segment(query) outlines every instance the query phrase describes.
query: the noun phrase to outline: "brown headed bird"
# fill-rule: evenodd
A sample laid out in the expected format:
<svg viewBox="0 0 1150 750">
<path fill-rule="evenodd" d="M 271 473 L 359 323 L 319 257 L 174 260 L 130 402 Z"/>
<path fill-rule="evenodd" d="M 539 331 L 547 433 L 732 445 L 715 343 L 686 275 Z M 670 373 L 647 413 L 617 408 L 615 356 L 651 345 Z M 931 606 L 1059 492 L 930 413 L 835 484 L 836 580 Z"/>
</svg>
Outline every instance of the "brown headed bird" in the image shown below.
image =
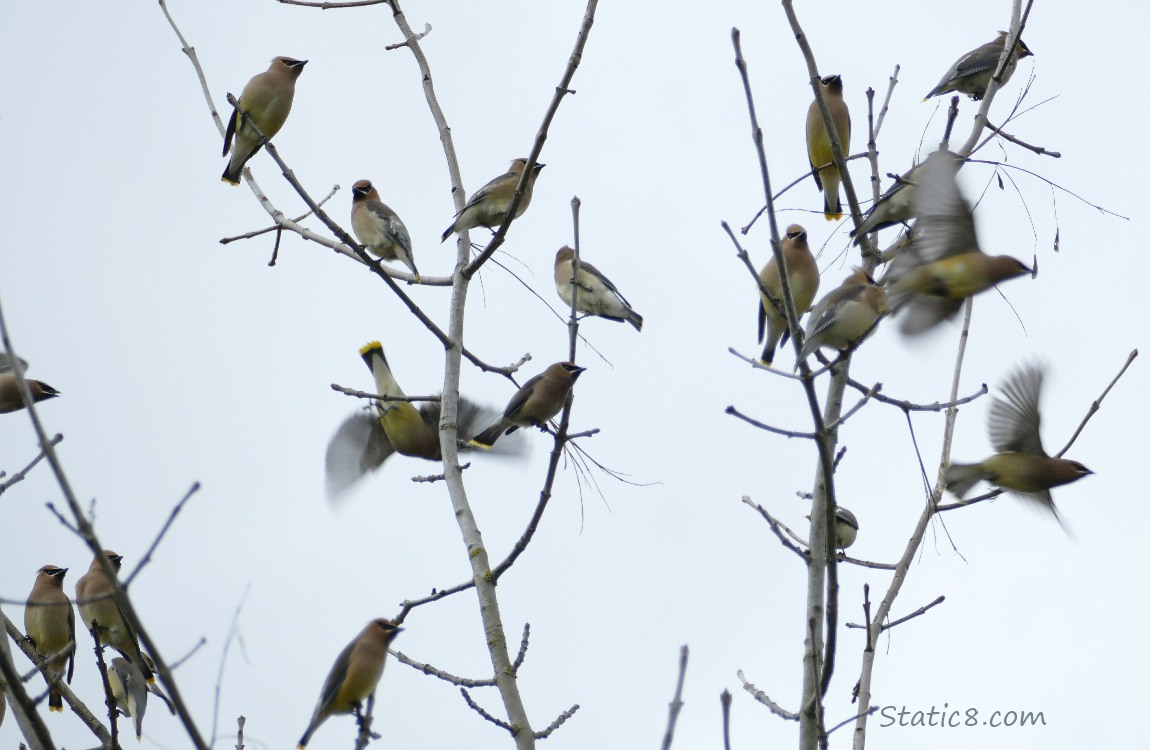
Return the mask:
<svg viewBox="0 0 1150 750">
<path fill-rule="evenodd" d="M 1026 499 L 1038 502 L 1049 510 L 1061 522 L 1049 489 L 1073 482 L 1093 472 L 1077 461 L 1049 457 L 1041 444 L 1039 403 L 1045 370 L 1037 365 L 1028 365 L 1013 373 L 1001 387 L 1002 396 L 995 398 L 989 410 L 988 425 L 991 443 L 997 453 L 984 461 L 972 464 L 952 463 L 947 471 L 946 488 L 963 499 L 978 481 L 984 480 Z"/>
<path fill-rule="evenodd" d="M 874 330 L 879 319 L 890 311 L 885 290 L 876 284 L 871 276 L 862 269 L 856 269 L 841 285 L 823 297 L 810 311 L 803 344 L 798 360 L 803 360 L 825 345 L 843 352 L 855 347 Z"/>
<path fill-rule="evenodd" d="M 471 444 L 486 448 L 493 446 L 500 436 L 513 432 L 522 426 L 543 426 L 562 409 L 577 379 L 586 369 L 569 362 L 551 364 L 544 372 L 529 379 L 512 398 L 499 421 L 472 439 Z"/>
<path fill-rule="evenodd" d="M 344 648 L 337 658 L 324 683 L 312 717 L 298 745 L 299 749 L 305 748 L 316 729 L 332 715 L 346 713 L 359 713 L 361 702 L 374 692 L 383 672 L 388 646 L 397 634 L 404 629 L 389 620 L 381 618 L 370 622 L 358 636 Z"/>
<path fill-rule="evenodd" d="M 861 235 L 871 233 L 887 227 L 904 224 L 914 217 L 913 213 L 915 168 L 903 175 L 895 178 L 895 182 L 874 204 L 864 217 L 859 226 L 852 230 L 848 235 L 854 239 L 855 246 L 861 242 Z"/>
<path fill-rule="evenodd" d="M 807 243 L 806 231 L 800 225 L 790 225 L 782 242 L 782 253 L 786 267 L 796 314 L 800 318 L 810 307 L 818 290 L 820 279 L 818 267 Z M 774 254 L 759 272 L 759 280 L 779 304 L 779 309 L 761 290 L 758 312 L 758 341 L 763 342 L 765 336 L 766 341 L 761 359 L 768 366 L 772 364 L 777 346 L 781 343 L 785 344 L 789 336 L 786 318 L 781 307 L 784 303 L 780 272 Z"/>
<path fill-rule="evenodd" d="M 226 129 L 223 155 L 227 155 L 230 148 L 232 155 L 221 180 L 238 186 L 244 165 L 262 148 L 262 141 L 252 124 L 266 137 L 270 139 L 278 133 L 289 115 L 294 97 L 296 81 L 308 61 L 281 56 L 273 59 L 268 70 L 251 78 L 245 86 L 238 100 L 239 108 L 233 110 Z M 247 111 L 250 121 L 241 117 L 239 110 Z"/>
<path fill-rule="evenodd" d="M 957 313 L 965 299 L 986 290 L 1003 281 L 1034 272 L 1019 260 L 1009 256 L 988 256 L 980 250 L 972 210 L 962 196 L 955 179 L 959 164 L 958 158 L 949 151 L 936 151 L 918 168 L 914 202 L 917 219 L 913 232 L 914 239 L 892 262 L 884 280 L 889 291 L 892 312 L 896 315 L 905 310 L 901 326 L 902 333 L 910 335 L 926 332 Z"/>
<path fill-rule="evenodd" d="M 99 558 L 95 558 L 87 571 L 77 582 L 75 588 L 77 603 L 82 624 L 89 632 L 93 632 L 93 620 L 100 644 L 114 648 L 139 668 L 148 682 L 154 681 L 153 673 L 140 649 L 137 635 L 130 627 L 113 595 L 113 586 L 101 566 Z M 103 554 L 111 564 L 114 570 L 119 572 L 123 557 L 112 550 L 105 550 Z"/>
<path fill-rule="evenodd" d="M 816 186 L 824 193 L 824 216 L 829 221 L 841 219 L 843 215 L 839 197 L 841 178 L 838 167 L 834 163 L 833 149 L 817 100 L 809 106 L 806 125 L 806 135 L 808 155 Z M 839 139 L 844 157 L 849 156 L 849 148 L 851 125 L 849 111 L 843 98 L 843 87 L 840 75 L 831 75 L 821 79 L 822 91 Z"/>
<path fill-rule="evenodd" d="M 512 161 L 510 169 L 504 174 L 490 181 L 470 197 L 463 209 L 456 214 L 454 222 L 444 231 L 441 242 L 446 240 L 451 234 L 480 226 L 491 228 L 502 225 L 507 219 L 507 212 L 513 199 L 514 194 L 527 163 L 526 159 L 519 158 Z M 531 200 L 534 184 L 544 164 L 536 163 L 533 168 L 525 184 L 523 195 L 515 214 L 514 218 L 521 216 L 526 210 Z"/>
<path fill-rule="evenodd" d="M 413 258 L 411 238 L 406 227 L 393 210 L 381 201 L 377 190 L 369 180 L 360 180 L 354 184 L 352 190 L 353 200 L 351 218 L 353 231 L 358 241 L 373 255 L 387 261 L 399 261 L 409 268 L 419 281 L 419 275 Z"/>
<path fill-rule="evenodd" d="M 63 582 L 68 569 L 46 564 L 38 571 L 24 611 L 25 633 L 42 659 L 59 654 L 72 646 L 72 651 L 58 656 L 45 664 L 46 672 L 45 677 L 49 684 L 49 696 L 48 703 L 50 711 L 63 711 L 60 691 L 51 685 L 59 678 L 67 662 L 67 683 L 71 683 L 74 665 L 75 623 L 75 614 L 71 603 L 63 590 Z"/>
<path fill-rule="evenodd" d="M 924 100 L 939 95 L 953 91 L 968 95 L 975 101 L 981 100 L 985 94 L 1005 48 L 1008 32 L 1000 31 L 995 39 L 967 53 L 957 60 L 946 73 L 937 86 L 928 93 Z M 1019 37 L 1002 75 L 1001 85 L 1005 85 L 1011 78 L 1018 60 L 1033 54 Z"/>
<path fill-rule="evenodd" d="M 16 376 L 13 371 L 18 367 L 21 374 L 27 369 L 27 363 L 23 360 L 12 356 L 5 352 L 0 352 L 0 413 L 10 413 L 26 407 L 20 393 Z M 34 402 L 38 402 L 59 396 L 61 392 L 40 380 L 25 379 Z"/>
<path fill-rule="evenodd" d="M 573 283 L 575 250 L 565 245 L 556 254 L 554 269 L 554 279 L 559 296 L 569 309 L 572 302 L 572 287 L 577 285 L 576 311 L 610 320 L 629 323 L 639 332 L 642 328 L 643 319 L 630 305 L 611 281 L 594 266 L 580 259 L 578 280 Z"/>
</svg>

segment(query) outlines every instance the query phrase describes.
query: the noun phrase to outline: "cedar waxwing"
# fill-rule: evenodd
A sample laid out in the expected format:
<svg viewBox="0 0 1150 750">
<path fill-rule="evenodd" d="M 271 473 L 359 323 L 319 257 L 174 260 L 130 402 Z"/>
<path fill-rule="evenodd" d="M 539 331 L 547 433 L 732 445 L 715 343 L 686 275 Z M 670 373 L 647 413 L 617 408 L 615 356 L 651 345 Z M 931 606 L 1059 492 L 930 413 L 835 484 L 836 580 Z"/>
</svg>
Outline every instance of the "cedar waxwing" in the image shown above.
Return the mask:
<svg viewBox="0 0 1150 750">
<path fill-rule="evenodd" d="M 318 727 L 332 715 L 343 713 L 359 713 L 361 702 L 373 693 L 381 677 L 389 644 L 402 629 L 386 618 L 372 620 L 357 637 L 343 649 L 337 658 L 325 681 L 313 715 L 297 747 L 302 750 Z"/>
<path fill-rule="evenodd" d="M 114 657 L 107 665 L 106 669 L 109 685 L 117 710 L 123 715 L 133 719 L 137 740 L 140 741 L 142 736 L 142 723 L 146 709 L 148 692 L 147 682 L 139 668 L 122 657 Z"/>
<path fill-rule="evenodd" d="M 443 233 L 441 242 L 445 240 L 453 233 L 481 226 L 491 229 L 504 223 L 507 219 L 506 213 L 513 199 L 515 191 L 527 162 L 526 158 L 512 160 L 509 171 L 490 181 L 471 196 L 462 210 L 455 215 L 455 220 Z M 539 172 L 545 165 L 537 162 L 525 184 L 523 195 L 514 218 L 521 216 L 527 208 L 532 197 L 533 187 Z"/>
<path fill-rule="evenodd" d="M 401 220 L 390 207 L 381 202 L 378 192 L 369 180 L 359 180 L 352 187 L 353 200 L 351 218 L 353 231 L 358 241 L 372 254 L 384 260 L 392 261 L 397 260 L 409 268 L 412 274 L 419 278 L 412 251 L 411 239 L 407 229 Z"/>
<path fill-rule="evenodd" d="M 800 225 L 790 225 L 782 242 L 782 252 L 786 266 L 796 313 L 799 318 L 809 309 L 818 290 L 820 279 L 818 267 L 807 243 L 806 231 Z M 789 336 L 785 314 L 760 292 L 760 300 L 758 314 L 758 341 L 763 342 L 765 333 L 766 341 L 761 359 L 768 366 L 772 364 L 776 348 L 780 342 L 784 344 Z M 780 304 L 784 304 L 780 275 L 774 254 L 759 273 L 760 282 Z"/>
<path fill-rule="evenodd" d="M 917 183 L 914 193 L 914 211 L 918 218 L 914 228 L 914 239 L 892 262 L 884 280 L 888 284 L 892 310 L 897 315 L 902 308 L 908 308 L 901 326 L 902 333 L 910 335 L 924 332 L 957 313 L 965 299 L 983 291 L 1002 281 L 1033 272 L 1013 256 L 987 256 L 979 248 L 972 211 L 962 195 L 955 180 L 960 160 L 952 153 L 940 150 L 932 154 L 916 171 Z"/>
<path fill-rule="evenodd" d="M 97 557 L 88 570 L 77 582 L 75 587 L 77 603 L 83 626 L 91 632 L 93 620 L 98 624 L 100 644 L 114 648 L 138 667 L 149 682 L 153 680 L 152 670 L 148 667 L 140 650 L 137 637 L 126 621 L 117 602 L 112 596 L 112 585 L 101 566 Z M 118 573 L 123 557 L 110 550 L 104 550 L 103 554 Z"/>
<path fill-rule="evenodd" d="M 829 221 L 841 219 L 843 215 L 839 197 L 839 189 L 841 178 L 838 168 L 834 163 L 833 149 L 816 99 L 809 107 L 806 126 L 807 150 L 816 185 L 824 194 L 824 216 Z M 849 148 L 851 124 L 849 111 L 843 98 L 842 82 L 840 75 L 831 75 L 821 79 L 823 95 L 839 138 L 844 157 L 849 155 Z"/>
<path fill-rule="evenodd" d="M 826 295 L 811 309 L 806 328 L 803 346 L 798 358 L 800 362 L 825 345 L 843 352 L 855 347 L 862 339 L 873 331 L 878 320 L 890 311 L 885 290 L 876 284 L 871 276 L 862 269 L 856 269 L 841 285 Z"/>
<path fill-rule="evenodd" d="M 16 377 L 13 371 L 18 366 L 22 374 L 27 368 L 27 364 L 24 360 L 13 357 L 5 352 L 0 352 L 0 413 L 10 413 L 26 407 L 20 394 Z M 25 379 L 34 402 L 38 402 L 59 396 L 61 392 L 40 380 Z"/>
<path fill-rule="evenodd" d="M 630 323 L 639 332 L 642 328 L 643 318 L 631 308 L 630 303 L 622 296 L 613 283 L 592 265 L 580 259 L 578 283 L 577 310 L 588 315 L 602 317 L 613 321 Z M 564 303 L 570 307 L 572 299 L 572 285 L 575 253 L 572 248 L 565 246 L 556 253 L 554 275 L 557 292 Z"/>
<path fill-rule="evenodd" d="M 46 564 L 38 571 L 24 611 L 24 625 L 27 636 L 42 659 L 59 653 L 75 643 L 75 614 L 71 603 L 63 590 L 63 581 L 68 569 Z M 67 661 L 67 682 L 71 684 L 75 654 L 74 649 L 69 654 L 59 657 L 46 665 L 53 678 L 49 678 L 49 711 L 63 711 L 61 694 L 50 682 L 60 673 Z"/>
<path fill-rule="evenodd" d="M 282 56 L 273 59 L 268 70 L 251 78 L 245 86 L 238 100 L 239 108 L 247 112 L 252 122 L 260 132 L 269 139 L 275 136 L 283 126 L 290 111 L 294 97 L 296 80 L 308 61 Z M 225 135 L 223 155 L 227 155 L 230 147 L 232 156 L 222 176 L 222 180 L 234 185 L 239 185 L 242 170 L 249 159 L 253 157 L 262 146 L 262 142 L 246 119 L 241 118 L 238 109 L 234 109 L 229 120 Z"/>
<path fill-rule="evenodd" d="M 981 100 L 984 96 L 1004 50 L 1008 32 L 1000 31 L 996 39 L 967 53 L 957 60 L 945 74 L 937 86 L 928 93 L 924 100 L 953 91 L 968 95 L 975 101 Z M 1019 37 L 1002 75 L 1001 85 L 1005 86 L 1012 76 L 1018 60 L 1033 54 Z"/>
<path fill-rule="evenodd" d="M 377 468 L 393 453 L 437 461 L 442 459 L 439 437 L 441 406 L 439 402 L 423 402 L 418 409 L 409 401 L 377 401 L 370 411 L 361 411 L 345 420 L 329 443 L 326 456 L 326 478 L 328 499 L 333 499 L 366 473 Z M 405 395 L 392 374 L 380 342 L 371 342 L 360 349 L 361 356 L 373 374 L 378 395 L 401 397 Z M 481 407 L 461 396 L 457 408 L 457 433 L 460 441 L 466 441 L 484 424 L 494 417 L 494 411 Z M 512 445 L 501 453 L 516 454 L 521 445 Z"/>
<path fill-rule="evenodd" d="M 848 234 L 854 239 L 854 244 L 858 246 L 862 235 L 895 225 L 904 224 L 913 218 L 914 184 L 916 167 L 900 177 L 896 178 L 895 182 L 874 204 L 865 216 L 859 226 Z"/>
<path fill-rule="evenodd" d="M 857 519 L 851 511 L 840 506 L 836 506 L 835 515 L 835 545 L 837 549 L 844 550 L 852 545 L 857 537 L 859 527 Z M 811 516 L 804 516 L 809 520 Z"/>
<path fill-rule="evenodd" d="M 472 439 L 471 444 L 486 448 L 493 446 L 500 436 L 513 432 L 521 426 L 542 426 L 562 409 L 577 379 L 585 369 L 570 362 L 561 362 L 550 365 L 544 372 L 529 379 L 510 400 L 499 421 Z"/>
<path fill-rule="evenodd" d="M 973 464 L 951 464 L 947 471 L 946 488 L 963 499 L 978 481 L 985 480 L 1024 498 L 1039 502 L 1059 518 L 1049 488 L 1073 482 L 1093 472 L 1077 461 L 1048 457 L 1041 444 L 1039 403 L 1044 375 L 1043 367 L 1033 364 L 1022 367 L 1008 378 L 1001 387 L 1002 395 L 995 398 L 989 410 L 988 425 L 991 443 L 997 454 L 983 461 Z"/>
<path fill-rule="evenodd" d="M 157 683 L 155 679 L 146 682 L 148 692 L 162 700 L 165 704 L 172 715 L 177 715 L 176 707 L 169 697 Z M 147 652 L 141 649 L 140 653 L 148 671 L 154 675 L 156 671 L 156 667 L 153 659 Z"/>
</svg>

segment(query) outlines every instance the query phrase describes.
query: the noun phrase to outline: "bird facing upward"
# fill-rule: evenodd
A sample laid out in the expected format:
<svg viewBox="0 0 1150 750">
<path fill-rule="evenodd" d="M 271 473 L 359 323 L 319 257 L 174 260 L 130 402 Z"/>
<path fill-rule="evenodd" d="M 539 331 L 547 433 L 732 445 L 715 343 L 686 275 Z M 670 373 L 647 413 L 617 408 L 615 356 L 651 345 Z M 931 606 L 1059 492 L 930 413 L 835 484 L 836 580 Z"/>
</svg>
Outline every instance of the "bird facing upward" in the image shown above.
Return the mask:
<svg viewBox="0 0 1150 750">
<path fill-rule="evenodd" d="M 230 148 L 232 156 L 220 179 L 234 185 L 238 185 L 244 165 L 262 148 L 262 141 L 252 124 L 268 139 L 274 137 L 281 129 L 289 115 L 294 97 L 296 81 L 308 61 L 281 56 L 273 59 L 268 70 L 251 78 L 245 86 L 238 100 L 239 108 L 233 110 L 227 126 L 224 142 L 223 155 L 227 155 Z M 241 117 L 239 109 L 247 112 L 251 122 Z"/>
<path fill-rule="evenodd" d="M 68 569 L 46 564 L 37 573 L 24 613 L 25 632 L 42 659 L 58 654 L 75 643 L 75 614 L 71 603 L 63 590 L 63 582 Z M 74 649 L 71 653 L 58 657 L 45 665 L 48 672 L 45 676 L 49 683 L 57 678 L 67 662 L 67 683 L 71 683 L 75 656 Z M 62 711 L 62 698 L 58 689 L 49 687 L 49 711 Z"/>
<path fill-rule="evenodd" d="M 89 569 L 77 582 L 75 588 L 77 603 L 83 626 L 91 632 L 95 620 L 100 644 L 114 648 L 139 668 L 148 682 L 154 681 L 153 674 L 140 649 L 136 633 L 130 627 L 113 595 L 113 587 L 97 557 L 93 561 Z M 112 550 L 105 550 L 103 554 L 117 573 L 120 568 L 123 557 Z"/>
<path fill-rule="evenodd" d="M 361 702 L 374 692 L 383 672 L 388 646 L 397 634 L 404 629 L 389 620 L 381 618 L 372 621 L 339 654 L 324 683 L 312 717 L 298 744 L 299 749 L 304 748 L 318 727 L 332 715 L 344 713 L 358 713 Z"/>
</svg>

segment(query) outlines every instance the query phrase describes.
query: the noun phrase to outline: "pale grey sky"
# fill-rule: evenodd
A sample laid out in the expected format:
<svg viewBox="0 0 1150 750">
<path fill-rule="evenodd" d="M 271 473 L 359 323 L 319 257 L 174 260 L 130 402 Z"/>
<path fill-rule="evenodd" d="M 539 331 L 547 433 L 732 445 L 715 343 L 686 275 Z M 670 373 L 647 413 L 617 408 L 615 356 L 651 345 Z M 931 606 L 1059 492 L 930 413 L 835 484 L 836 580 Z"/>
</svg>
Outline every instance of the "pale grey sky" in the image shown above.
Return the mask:
<svg viewBox="0 0 1150 750">
<path fill-rule="evenodd" d="M 220 141 L 191 67 L 156 4 L 20 3 L 0 29 L 0 200 L 9 236 L 0 253 L 0 298 L 18 353 L 64 396 L 40 407 L 78 495 L 95 506 L 98 533 L 134 569 L 174 504 L 195 480 L 203 484 L 130 592 L 168 661 L 209 640 L 176 674 L 202 731 L 209 732 L 218 662 L 235 608 L 250 586 L 220 695 L 220 733 L 229 736 L 242 713 L 252 747 L 294 747 L 336 653 L 373 617 L 394 615 L 402 601 L 467 579 L 469 564 L 443 486 L 410 483 L 435 465 L 395 456 L 333 513 L 323 498 L 323 454 L 331 433 L 359 404 L 327 386 L 372 387 L 357 347 L 380 338 L 401 384 L 411 394 L 440 390 L 443 350 L 380 282 L 354 262 L 288 234 L 271 269 L 271 236 L 221 246 L 218 241 L 271 223 L 248 188 L 221 185 Z M 532 206 L 514 226 L 500 259 L 556 307 L 551 260 L 572 237 L 569 199 L 582 198 L 582 254 L 610 277 L 646 319 L 644 330 L 592 319 L 581 329 L 605 360 L 583 346 L 572 429 L 601 428 L 583 447 L 642 487 L 598 477 L 602 497 L 565 465 L 535 542 L 498 587 L 510 639 L 533 626 L 521 690 L 537 729 L 577 702 L 583 708 L 546 743 L 551 749 L 654 746 L 662 736 L 681 643 L 692 648 L 676 748 L 720 746 L 719 692 L 734 692 L 733 747 L 792 743 L 796 730 L 750 700 L 735 677 L 737 669 L 787 708 L 797 708 L 804 627 L 802 568 L 739 498 L 748 494 L 800 529 L 816 461 L 810 444 L 765 434 L 722 414 L 728 404 L 780 427 L 810 429 L 798 384 L 752 370 L 726 350 L 755 355 L 755 289 L 718 223 L 746 224 L 763 199 L 729 32 L 740 26 L 776 187 L 807 170 L 802 128 L 811 96 L 805 67 L 778 3 L 601 3 L 576 80 L 551 129 Z M 1097 474 L 1053 492 L 1073 539 L 1048 516 L 1009 496 L 946 516 L 929 534 L 893 612 L 899 617 L 945 594 L 945 604 L 882 637 L 874 686 L 876 706 L 1043 711 L 1045 728 L 871 729 L 872 747 L 1074 748 L 1120 743 L 1138 716 L 1149 659 L 1140 628 L 1148 613 L 1139 545 L 1127 540 L 1145 491 L 1133 481 L 1148 421 L 1146 363 L 1139 358 L 1069 453 Z M 1037 259 L 1041 272 L 978 298 L 961 391 L 996 385 L 1022 360 L 1048 362 L 1042 433 L 1048 451 L 1060 448 L 1133 348 L 1145 345 L 1140 287 L 1147 271 L 1138 212 L 1145 202 L 1138 88 L 1146 11 L 1135 3 L 1037 2 L 1024 37 L 1033 52 L 993 105 L 996 123 L 1034 72 L 1030 111 L 1008 131 L 1063 154 L 1057 161 L 996 143 L 978 155 L 1027 168 L 1132 221 L 1110 217 L 1018 170 L 1001 191 L 988 165 L 964 168 L 961 185 L 972 199 L 990 185 L 975 215 L 984 250 Z M 310 59 L 276 147 L 316 197 L 342 186 L 327 208 L 346 223 L 352 182 L 369 177 L 408 226 L 422 272 L 449 274 L 455 250 L 438 242 L 453 213 L 446 168 L 415 66 L 385 7 L 325 12 L 264 2 L 172 2 L 170 9 L 203 65 L 217 109 L 276 54 Z M 583 2 L 405 3 L 413 28 L 434 27 L 423 43 L 471 191 L 527 153 L 573 44 Z M 903 171 L 938 143 L 946 105 L 919 101 L 953 60 L 1009 24 L 1009 0 L 972 0 L 960 14 L 923 2 L 797 4 L 822 74 L 841 73 L 855 128 L 852 153 L 865 147 L 867 86 L 882 96 L 895 64 L 903 66 L 879 144 L 882 173 Z M 917 463 L 902 412 L 873 404 L 844 426 L 838 500 L 860 518 L 857 557 L 895 561 L 924 501 Z M 507 735 L 469 711 L 454 687 L 390 661 L 380 686 L 379 747 L 508 747 Z M 566 356 L 566 327 L 504 271 L 489 265 L 470 294 L 466 344 L 489 362 L 507 364 L 530 352 L 525 377 Z M 61 497 L 45 466 L 0 498 L 0 598 L 22 600 L 41 564 L 68 566 L 67 592 L 91 562 L 87 549 L 43 508 Z M 896 397 L 927 403 L 947 397 L 958 325 L 908 343 L 888 323 L 856 354 L 852 374 Z M 491 557 L 502 559 L 533 511 L 551 441 L 532 431 L 528 463 L 477 460 L 465 477 Z M 413 658 L 470 678 L 490 675 L 473 592 L 415 611 L 395 646 Z M 829 291 L 854 261 L 847 223 L 828 224 L 809 179 L 780 199 L 780 222 L 805 225 Z M 832 724 L 849 717 L 863 639 L 844 627 L 826 715 Z M 0 415 L 0 470 L 18 471 L 37 450 L 25 415 Z M 953 456 L 962 462 L 987 456 L 986 398 L 961 409 Z M 863 583 L 877 601 L 890 578 L 880 571 L 842 567 L 841 622 L 860 622 Z M 259 184 L 287 215 L 304 210 L 265 153 L 250 162 Z M 462 390 L 475 400 L 502 408 L 514 389 L 465 365 Z M 95 708 L 101 702 L 89 635 L 81 634 L 74 688 Z M 153 704 L 145 722 L 145 745 L 185 747 L 179 724 Z M 943 417 L 921 413 L 913 426 L 933 483 Z M 314 736 L 314 749 L 351 747 L 355 721 L 337 716 Z M 61 745 L 87 748 L 93 740 L 71 714 L 46 717 Z M 432 318 L 447 325 L 446 289 L 408 288 Z M 758 267 L 769 255 L 765 223 L 743 240 Z M 493 714 L 503 712 L 495 690 L 472 691 Z M 964 99 L 956 131 L 966 137 L 975 106 Z M 17 746 L 12 716 L 0 729 L 0 748 Z M 866 191 L 867 168 L 854 161 L 853 178 Z"/>
</svg>

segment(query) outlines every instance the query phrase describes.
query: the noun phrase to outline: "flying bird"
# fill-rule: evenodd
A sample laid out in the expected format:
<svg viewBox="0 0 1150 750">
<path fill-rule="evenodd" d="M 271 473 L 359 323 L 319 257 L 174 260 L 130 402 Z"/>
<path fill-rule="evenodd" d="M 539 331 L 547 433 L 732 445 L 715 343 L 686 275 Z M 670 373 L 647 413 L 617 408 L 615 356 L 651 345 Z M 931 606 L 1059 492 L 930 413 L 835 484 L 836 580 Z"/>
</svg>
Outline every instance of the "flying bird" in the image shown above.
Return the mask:
<svg viewBox="0 0 1150 750">
<path fill-rule="evenodd" d="M 917 219 L 912 234 L 914 239 L 891 263 L 884 281 L 888 287 L 893 315 L 905 310 L 901 325 L 902 333 L 910 335 L 923 333 L 956 314 L 965 299 L 988 289 L 1000 282 L 1026 274 L 1033 274 L 1033 270 L 1011 256 L 988 256 L 980 249 L 971 208 L 962 196 L 956 181 L 959 159 L 953 153 L 941 150 L 931 154 L 916 172 L 917 180 L 913 204 Z"/>
<path fill-rule="evenodd" d="M 23 360 L 12 356 L 5 352 L 0 352 L 0 413 L 10 413 L 26 407 L 20 393 L 16 376 L 14 372 L 17 367 L 22 374 L 27 368 L 27 363 Z M 34 403 L 57 397 L 61 392 L 41 380 L 25 379 Z"/>
<path fill-rule="evenodd" d="M 990 440 L 996 454 L 980 462 L 968 464 L 952 463 L 947 471 L 946 488 L 963 499 L 978 482 L 984 480 L 1028 500 L 1037 502 L 1048 509 L 1061 522 L 1049 488 L 1074 482 L 1093 472 L 1077 461 L 1050 457 L 1043 448 L 1040 435 L 1040 418 L 1039 404 L 1044 377 L 1044 368 L 1032 363 L 1017 370 L 1001 385 L 1001 396 L 996 397 L 989 409 L 988 424 Z"/>
</svg>

